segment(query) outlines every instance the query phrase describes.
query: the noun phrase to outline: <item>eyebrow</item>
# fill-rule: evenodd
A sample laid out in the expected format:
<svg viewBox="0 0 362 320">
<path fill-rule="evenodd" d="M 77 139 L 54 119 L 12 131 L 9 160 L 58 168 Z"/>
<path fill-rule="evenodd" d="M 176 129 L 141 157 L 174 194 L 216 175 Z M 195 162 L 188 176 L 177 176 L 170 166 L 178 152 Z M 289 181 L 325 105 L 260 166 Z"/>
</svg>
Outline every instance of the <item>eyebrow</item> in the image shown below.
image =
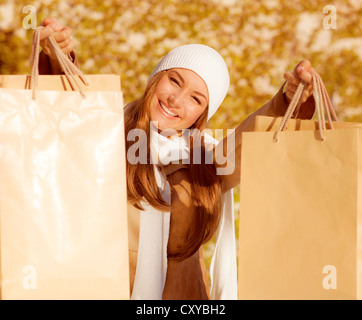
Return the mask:
<svg viewBox="0 0 362 320">
<path fill-rule="evenodd" d="M 173 70 L 169 73 L 175 73 L 179 78 L 182 83 L 183 85 L 184 83 L 185 82 L 183 78 L 177 71 Z M 207 99 L 205 95 L 198 91 L 193 91 L 193 93 L 200 96 L 204 98 L 207 103 Z"/>
<path fill-rule="evenodd" d="M 196 91 L 193 92 L 198 95 L 203 97 L 207 103 L 207 99 L 205 95 L 200 92 Z"/>
</svg>

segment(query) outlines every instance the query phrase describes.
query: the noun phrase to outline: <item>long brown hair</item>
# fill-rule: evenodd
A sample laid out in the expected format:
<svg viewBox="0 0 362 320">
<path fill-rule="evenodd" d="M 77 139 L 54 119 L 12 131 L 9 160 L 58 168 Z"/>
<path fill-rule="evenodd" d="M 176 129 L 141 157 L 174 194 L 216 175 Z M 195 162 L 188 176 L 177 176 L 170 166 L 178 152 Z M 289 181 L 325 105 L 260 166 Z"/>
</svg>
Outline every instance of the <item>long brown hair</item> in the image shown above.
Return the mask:
<svg viewBox="0 0 362 320">
<path fill-rule="evenodd" d="M 221 214 L 221 183 L 219 178 L 216 174 L 216 169 L 214 164 L 205 164 L 205 145 L 202 133 L 206 125 L 208 107 L 205 111 L 190 128 L 190 160 L 189 170 L 191 178 L 191 196 L 195 214 L 194 222 L 190 226 L 187 238 L 179 249 L 177 253 L 169 254 L 170 258 L 181 261 L 193 255 L 200 247 L 203 244 L 210 240 L 218 225 Z M 145 199 L 152 206 L 158 210 L 163 211 L 171 211 L 170 207 L 163 199 L 156 182 L 153 166 L 150 163 L 150 120 L 149 111 L 150 101 L 158 82 L 163 75 L 165 71 L 155 75 L 148 84 L 142 97 L 126 107 L 125 118 L 125 128 L 126 138 L 129 131 L 136 128 L 144 130 L 147 137 L 147 164 L 140 163 L 132 164 L 127 160 L 127 180 L 128 202 L 137 208 L 143 210 L 140 202 Z M 195 164 L 192 162 L 195 147 L 201 147 L 201 164 Z M 135 142 L 126 140 L 126 152 Z"/>
</svg>

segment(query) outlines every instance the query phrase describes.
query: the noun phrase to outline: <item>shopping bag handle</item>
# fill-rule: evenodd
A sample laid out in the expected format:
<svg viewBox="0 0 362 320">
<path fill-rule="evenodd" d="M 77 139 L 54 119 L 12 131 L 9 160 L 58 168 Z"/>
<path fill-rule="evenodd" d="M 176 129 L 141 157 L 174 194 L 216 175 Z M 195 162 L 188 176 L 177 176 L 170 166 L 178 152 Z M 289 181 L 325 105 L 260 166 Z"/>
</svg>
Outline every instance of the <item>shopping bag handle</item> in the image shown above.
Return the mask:
<svg viewBox="0 0 362 320">
<path fill-rule="evenodd" d="M 48 37 L 50 45 L 52 51 L 55 55 L 57 59 L 62 70 L 73 88 L 77 88 L 83 98 L 86 97 L 79 83 L 79 82 L 75 76 L 79 76 L 79 77 L 86 86 L 90 85 L 81 70 L 74 65 L 68 58 L 61 49 L 57 43 L 52 35 Z M 39 26 L 38 28 L 34 30 L 33 35 L 32 43 L 31 64 L 30 89 L 32 90 L 32 98 L 35 99 L 36 97 L 36 91 L 38 83 L 39 71 L 38 67 L 39 61 L 40 34 L 42 27 L 44 26 Z"/>
<path fill-rule="evenodd" d="M 315 105 L 317 113 L 319 126 L 319 133 L 321 141 L 325 140 L 323 133 L 323 130 L 326 130 L 326 123 L 324 111 L 325 110 L 328 122 L 330 129 L 333 129 L 332 117 L 334 121 L 338 121 L 337 115 L 329 97 L 323 81 L 318 73 L 313 73 L 312 76 L 313 94 L 315 101 Z M 303 94 L 307 84 L 303 81 L 301 81 L 289 105 L 278 129 L 274 135 L 273 141 L 278 143 L 280 132 L 285 130 L 295 110 L 299 108 L 302 102 Z"/>
</svg>

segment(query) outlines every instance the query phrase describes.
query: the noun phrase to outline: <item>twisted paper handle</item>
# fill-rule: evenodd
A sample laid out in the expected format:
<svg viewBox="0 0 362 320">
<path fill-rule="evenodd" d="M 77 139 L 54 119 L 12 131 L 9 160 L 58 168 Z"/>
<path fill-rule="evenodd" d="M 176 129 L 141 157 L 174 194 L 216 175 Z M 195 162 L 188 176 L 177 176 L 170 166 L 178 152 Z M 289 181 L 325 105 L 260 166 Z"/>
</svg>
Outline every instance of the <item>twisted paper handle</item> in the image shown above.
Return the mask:
<svg viewBox="0 0 362 320">
<path fill-rule="evenodd" d="M 89 84 L 81 70 L 74 65 L 63 52 L 57 43 L 52 35 L 48 37 L 51 47 L 58 61 L 61 68 L 68 80 L 71 84 L 73 88 L 77 88 L 83 98 L 86 97 L 79 83 L 79 82 L 75 76 L 79 76 L 83 83 L 88 86 Z M 31 69 L 30 88 L 32 91 L 32 98 L 35 99 L 36 97 L 36 90 L 38 83 L 39 72 L 38 68 L 39 60 L 40 34 L 42 27 L 41 26 L 34 30 L 32 43 L 31 64 Z"/>
<path fill-rule="evenodd" d="M 319 126 L 319 135 L 322 142 L 326 139 L 323 134 L 323 130 L 326 130 L 326 122 L 323 107 L 323 105 L 326 112 L 328 124 L 330 129 L 333 129 L 332 116 L 334 121 L 338 121 L 338 119 L 323 82 L 318 73 L 312 74 L 313 90 L 313 94 L 315 101 Z M 290 103 L 279 127 L 277 131 L 275 132 L 273 141 L 278 143 L 280 132 L 286 129 L 289 121 L 297 107 L 299 108 L 302 102 L 302 98 L 305 88 L 306 84 L 302 81 L 299 85 Z"/>
</svg>

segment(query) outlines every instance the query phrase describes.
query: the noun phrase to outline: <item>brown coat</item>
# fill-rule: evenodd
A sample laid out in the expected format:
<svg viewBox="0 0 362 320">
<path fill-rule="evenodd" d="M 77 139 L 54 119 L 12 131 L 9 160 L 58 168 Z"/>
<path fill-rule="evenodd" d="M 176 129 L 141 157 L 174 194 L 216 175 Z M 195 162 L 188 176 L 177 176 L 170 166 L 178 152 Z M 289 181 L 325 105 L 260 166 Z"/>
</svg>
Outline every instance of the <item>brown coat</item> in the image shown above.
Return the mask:
<svg viewBox="0 0 362 320">
<path fill-rule="evenodd" d="M 177 299 L 181 300 L 192 299 L 202 300 L 209 299 L 209 289 L 207 277 L 207 273 L 202 254 L 202 248 L 191 257 L 179 262 L 169 259 L 165 286 L 163 294 L 163 299 Z M 193 222 L 197 212 L 192 204 L 190 195 L 191 189 L 190 184 L 191 178 L 187 168 L 172 165 L 164 168 L 169 183 L 171 187 L 171 215 L 170 230 L 168 246 L 168 253 L 177 251 L 178 245 L 186 238 L 189 227 Z M 239 184 L 240 180 L 241 138 L 243 132 L 252 130 L 252 124 L 256 115 L 280 116 L 284 115 L 286 109 L 286 105 L 282 87 L 274 97 L 262 107 L 252 114 L 235 129 L 235 171 L 230 175 L 222 176 L 222 189 L 224 193 Z M 129 205 L 128 215 L 129 231 L 130 286 L 132 291 L 137 262 L 137 258 L 139 227 L 139 211 Z M 314 102 L 313 98 L 309 98 L 299 111 L 298 118 L 305 119 L 311 118 L 314 113 Z M 39 69 L 41 74 L 51 74 L 52 72 L 49 61 L 46 55 L 41 54 Z M 226 146 L 226 142 L 222 145 Z"/>
</svg>

